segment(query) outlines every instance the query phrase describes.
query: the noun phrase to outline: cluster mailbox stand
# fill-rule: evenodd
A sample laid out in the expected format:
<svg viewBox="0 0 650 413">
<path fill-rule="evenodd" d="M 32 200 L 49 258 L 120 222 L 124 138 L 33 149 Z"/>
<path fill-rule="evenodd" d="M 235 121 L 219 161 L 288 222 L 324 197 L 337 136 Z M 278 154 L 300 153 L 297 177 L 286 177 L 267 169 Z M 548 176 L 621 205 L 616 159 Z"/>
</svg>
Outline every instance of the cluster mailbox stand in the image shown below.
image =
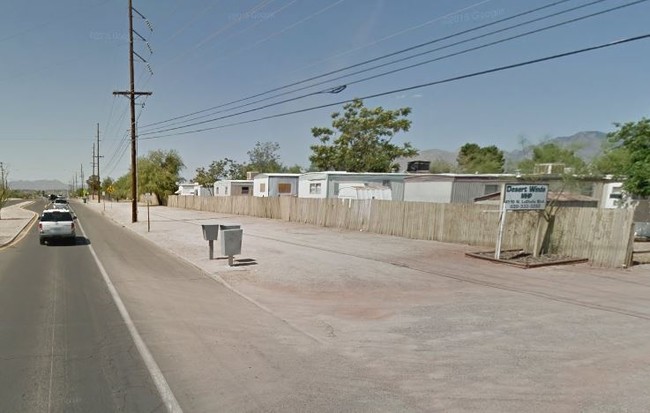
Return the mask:
<svg viewBox="0 0 650 413">
<path fill-rule="evenodd" d="M 239 224 L 203 224 L 202 227 L 203 235 L 204 239 L 208 241 L 209 247 L 209 259 L 214 260 L 214 241 L 218 239 L 220 231 L 222 235 L 220 239 L 221 251 L 221 257 L 228 257 L 228 265 L 233 267 L 234 261 L 234 255 L 240 255 L 243 236 L 243 230 Z"/>
</svg>

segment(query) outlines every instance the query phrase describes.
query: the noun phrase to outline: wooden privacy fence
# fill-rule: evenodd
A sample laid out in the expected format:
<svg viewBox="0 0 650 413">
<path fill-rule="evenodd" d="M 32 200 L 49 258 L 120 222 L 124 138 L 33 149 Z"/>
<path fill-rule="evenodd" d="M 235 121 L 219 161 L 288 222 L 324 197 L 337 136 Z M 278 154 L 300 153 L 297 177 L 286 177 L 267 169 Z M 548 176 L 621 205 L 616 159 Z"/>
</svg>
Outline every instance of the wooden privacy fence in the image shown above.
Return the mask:
<svg viewBox="0 0 650 413">
<path fill-rule="evenodd" d="M 242 196 L 220 197 L 170 196 L 167 206 L 236 215 L 243 215 L 330 227 L 417 239 L 466 244 L 481 247 L 494 248 L 497 236 L 499 216 L 498 206 L 492 205 L 458 204 L 445 204 L 375 200 L 310 199 L 293 197 L 260 197 Z M 633 239 L 633 209 L 568 208 L 564 207 L 557 210 L 550 234 L 550 252 L 573 257 L 588 258 L 593 266 L 618 267 L 630 265 Z M 529 252 L 533 251 L 538 224 L 545 230 L 546 224 L 537 211 L 512 211 L 507 214 L 501 249 L 521 248 Z"/>
</svg>

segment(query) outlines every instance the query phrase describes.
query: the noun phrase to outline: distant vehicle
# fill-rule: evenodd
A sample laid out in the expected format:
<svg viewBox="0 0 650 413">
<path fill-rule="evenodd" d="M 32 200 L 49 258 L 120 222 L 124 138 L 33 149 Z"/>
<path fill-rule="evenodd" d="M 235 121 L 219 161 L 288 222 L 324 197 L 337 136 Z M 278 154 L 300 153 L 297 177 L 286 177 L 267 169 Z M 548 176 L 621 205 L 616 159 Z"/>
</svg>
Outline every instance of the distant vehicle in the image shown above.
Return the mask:
<svg viewBox="0 0 650 413">
<path fill-rule="evenodd" d="M 48 210 L 59 210 L 68 211 L 73 214 L 73 219 L 76 215 L 70 204 L 66 203 L 52 203 L 47 205 L 45 209 Z"/>
<path fill-rule="evenodd" d="M 75 225 L 74 221 L 76 218 L 73 213 L 67 210 L 57 209 L 45 209 L 41 215 L 38 227 L 40 244 L 43 244 L 47 241 L 58 239 L 73 244 L 76 242 L 76 238 Z"/>
<path fill-rule="evenodd" d="M 52 202 L 55 204 L 69 204 L 68 200 L 64 198 L 60 197 L 58 197 Z"/>
</svg>

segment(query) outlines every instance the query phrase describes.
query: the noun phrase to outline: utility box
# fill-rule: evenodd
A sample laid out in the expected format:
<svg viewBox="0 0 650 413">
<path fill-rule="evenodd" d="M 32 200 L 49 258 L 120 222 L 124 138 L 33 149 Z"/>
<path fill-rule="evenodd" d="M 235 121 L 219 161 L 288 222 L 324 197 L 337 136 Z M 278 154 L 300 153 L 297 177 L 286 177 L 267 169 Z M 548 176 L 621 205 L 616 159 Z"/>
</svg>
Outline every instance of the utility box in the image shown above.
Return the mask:
<svg viewBox="0 0 650 413">
<path fill-rule="evenodd" d="M 204 240 L 212 241 L 217 239 L 218 237 L 219 225 L 217 224 L 205 224 L 201 226 L 203 227 L 202 228 Z"/>
<path fill-rule="evenodd" d="M 221 255 L 224 256 L 230 257 L 241 254 L 241 250 L 243 235 L 243 229 L 222 229 L 221 244 Z"/>
</svg>

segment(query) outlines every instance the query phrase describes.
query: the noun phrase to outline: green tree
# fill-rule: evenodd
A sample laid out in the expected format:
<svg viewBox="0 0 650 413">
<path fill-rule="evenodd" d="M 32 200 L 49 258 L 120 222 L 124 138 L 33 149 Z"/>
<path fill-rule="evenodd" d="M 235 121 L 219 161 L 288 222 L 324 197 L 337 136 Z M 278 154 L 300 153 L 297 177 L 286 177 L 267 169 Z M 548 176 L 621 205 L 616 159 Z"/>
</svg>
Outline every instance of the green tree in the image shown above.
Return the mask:
<svg viewBox="0 0 650 413">
<path fill-rule="evenodd" d="M 297 174 L 303 173 L 303 169 L 299 164 L 298 166 L 297 164 L 292 166 L 283 168 L 283 172 L 290 173 L 299 173 Z"/>
<path fill-rule="evenodd" d="M 642 118 L 639 122 L 615 123 L 617 130 L 608 135 L 608 141 L 611 145 L 609 150 L 601 161 L 601 168 L 607 168 L 609 173 L 625 177 L 623 187 L 628 193 L 644 197 L 650 196 L 650 119 Z"/>
<path fill-rule="evenodd" d="M 156 150 L 151 152 L 145 157 L 139 158 L 137 163 L 138 177 L 138 194 L 151 193 L 155 194 L 162 203 L 165 204 L 168 196 L 172 194 L 176 191 L 180 177 L 180 171 L 184 168 L 184 164 L 179 154 L 174 150 Z"/>
<path fill-rule="evenodd" d="M 96 175 L 90 175 L 86 181 L 88 191 L 94 194 L 99 190 L 101 186 L 99 181 L 99 177 Z"/>
<path fill-rule="evenodd" d="M 107 191 L 109 187 L 113 185 L 114 183 L 113 179 L 109 177 L 106 177 L 103 181 L 101 185 L 102 191 Z"/>
<path fill-rule="evenodd" d="M 430 165 L 429 172 L 437 174 L 438 173 L 452 173 L 455 169 L 455 165 L 443 159 L 439 158 L 431 161 Z"/>
<path fill-rule="evenodd" d="M 7 169 L 1 161 L 0 163 L 0 220 L 1 218 L 1 213 L 2 209 L 6 204 L 10 196 L 11 192 L 8 182 L 8 167 Z"/>
<path fill-rule="evenodd" d="M 247 166 L 225 157 L 224 159 L 212 162 L 207 169 L 203 167 L 196 168 L 196 174 L 193 180 L 195 182 L 206 188 L 212 188 L 214 182 L 224 179 L 244 179 L 246 176 L 246 170 Z"/>
<path fill-rule="evenodd" d="M 116 180 L 114 184 L 114 192 L 112 195 L 114 199 L 118 201 L 124 199 L 130 198 L 131 194 L 131 174 L 127 173 L 121 177 Z"/>
<path fill-rule="evenodd" d="M 461 147 L 457 159 L 458 167 L 462 173 L 503 173 L 505 161 L 503 152 L 493 145 L 485 147 L 481 147 L 474 143 L 467 143 Z"/>
<path fill-rule="evenodd" d="M 247 153 L 249 157 L 249 163 L 247 166 L 247 170 L 256 171 L 262 173 L 272 173 L 283 172 L 284 168 L 280 161 L 280 157 L 278 153 L 280 146 L 278 142 L 257 142 L 252 150 L 248 151 Z"/>
<path fill-rule="evenodd" d="M 523 173 L 532 173 L 536 164 L 552 163 L 563 164 L 568 168 L 572 168 L 574 173 L 581 173 L 585 172 L 587 166 L 584 160 L 577 156 L 575 149 L 563 147 L 551 142 L 545 142 L 533 147 L 531 158 L 525 159 L 518 163 L 517 168 Z"/>
<path fill-rule="evenodd" d="M 381 107 L 371 109 L 364 106 L 362 100 L 358 99 L 343 106 L 344 114 L 332 113 L 332 129 L 325 127 L 315 127 L 311 130 L 313 137 L 319 140 L 320 144 L 312 145 L 311 149 L 313 153 L 309 159 L 313 165 L 320 170 L 336 170 L 354 172 L 387 172 L 399 170 L 399 165 L 393 161 L 400 157 L 412 157 L 417 155 L 418 151 L 407 142 L 400 147 L 391 142 L 393 137 L 400 132 L 407 132 L 411 125 L 411 121 L 405 118 L 412 112 L 408 107 L 395 110 L 386 110 Z"/>
</svg>

